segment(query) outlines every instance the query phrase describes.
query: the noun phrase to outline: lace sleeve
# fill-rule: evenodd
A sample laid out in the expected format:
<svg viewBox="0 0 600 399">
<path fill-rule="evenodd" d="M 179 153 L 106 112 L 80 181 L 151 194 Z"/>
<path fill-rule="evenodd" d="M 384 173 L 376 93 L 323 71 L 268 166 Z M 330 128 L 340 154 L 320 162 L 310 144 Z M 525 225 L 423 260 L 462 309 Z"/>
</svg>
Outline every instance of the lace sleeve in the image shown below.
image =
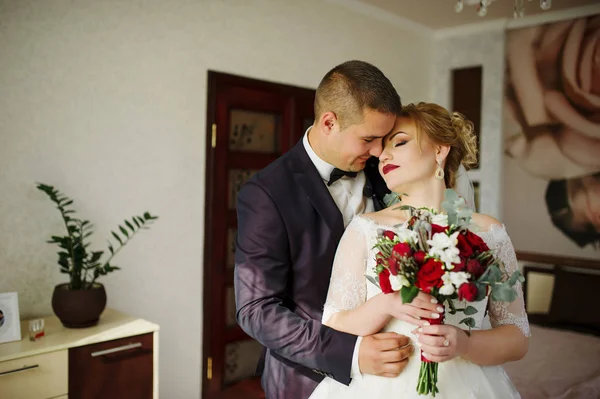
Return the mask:
<svg viewBox="0 0 600 399">
<path fill-rule="evenodd" d="M 489 311 L 491 327 L 503 325 L 516 325 L 526 337 L 531 336 L 530 332 L 529 325 L 525 308 L 521 282 L 517 282 L 514 287 L 517 292 L 517 297 L 513 302 L 509 302 L 490 301 Z M 519 268 L 514 248 L 504 226 L 493 225 L 489 232 L 483 235 L 489 234 L 491 237 L 487 243 L 490 248 L 503 263 L 505 267 L 504 273 L 506 278 Z"/>
<path fill-rule="evenodd" d="M 350 310 L 359 306 L 366 301 L 366 292 L 367 292 L 365 275 L 366 269 L 367 254 L 368 254 L 364 228 L 359 215 L 352 220 L 346 229 L 339 243 L 334 260 L 331 278 L 322 320 L 325 323 L 334 314 L 343 310 Z"/>
</svg>

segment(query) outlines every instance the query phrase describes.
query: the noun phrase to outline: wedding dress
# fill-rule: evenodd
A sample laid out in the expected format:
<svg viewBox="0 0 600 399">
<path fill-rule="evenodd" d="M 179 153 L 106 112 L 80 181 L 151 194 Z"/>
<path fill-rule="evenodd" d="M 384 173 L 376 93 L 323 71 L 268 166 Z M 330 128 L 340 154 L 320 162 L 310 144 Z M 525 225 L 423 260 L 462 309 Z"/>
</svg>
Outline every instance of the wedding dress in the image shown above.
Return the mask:
<svg viewBox="0 0 600 399">
<path fill-rule="evenodd" d="M 398 230 L 398 228 L 382 225 L 365 216 L 359 215 L 354 218 L 347 228 L 340 242 L 335 258 L 329 290 L 323 314 L 323 321 L 328 320 L 335 312 L 356 308 L 370 298 L 380 293 L 380 289 L 366 280 L 365 274 L 376 277 L 374 271 L 376 249 L 372 249 L 377 237 L 377 229 Z M 383 331 L 391 331 L 408 336 L 413 342 L 415 349 L 405 368 L 396 379 L 370 375 L 354 376 L 349 387 L 327 377 L 319 384 L 309 399 L 352 399 L 357 398 L 380 399 L 422 399 L 434 396 L 418 395 L 416 389 L 420 367 L 420 352 L 415 343 L 417 338 L 411 332 L 416 326 L 393 318 L 385 327 Z M 443 399 L 504 399 L 520 397 L 504 370 L 501 366 L 480 366 L 458 357 L 439 364 L 438 377 L 438 392 L 435 397 Z M 476 330 L 510 324 L 517 326 L 526 337 L 530 335 L 527 317 L 525 312 L 521 284 L 515 286 L 519 295 L 512 303 L 490 301 L 486 298 L 480 302 L 470 303 L 455 301 L 455 308 L 463 308 L 467 305 L 475 307 L 478 311 L 473 317 L 476 321 Z M 476 232 L 503 262 L 509 276 L 518 266 L 514 249 L 504 226 L 494 225 L 488 232 Z M 459 321 L 466 317 L 461 311 L 453 315 L 446 311 L 444 323 L 459 326 Z M 489 319 L 485 317 L 487 307 Z"/>
</svg>

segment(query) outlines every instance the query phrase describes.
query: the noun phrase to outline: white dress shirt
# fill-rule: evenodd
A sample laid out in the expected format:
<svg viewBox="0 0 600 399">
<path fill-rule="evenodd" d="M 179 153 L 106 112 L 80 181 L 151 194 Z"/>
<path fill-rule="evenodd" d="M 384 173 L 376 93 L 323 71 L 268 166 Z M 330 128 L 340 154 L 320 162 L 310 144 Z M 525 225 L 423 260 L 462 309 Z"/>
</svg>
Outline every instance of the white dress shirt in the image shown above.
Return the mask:
<svg viewBox="0 0 600 399">
<path fill-rule="evenodd" d="M 343 217 L 344 227 L 347 227 L 353 217 L 359 214 L 366 213 L 375 211 L 372 199 L 364 196 L 363 191 L 366 181 L 366 177 L 364 171 L 358 172 L 357 176 L 353 178 L 344 176 L 335 182 L 330 186 L 327 186 L 331 173 L 335 167 L 320 158 L 314 151 L 309 143 L 308 136 L 311 126 L 307 130 L 303 138 L 303 144 L 309 157 L 317 169 L 332 197 Z M 352 359 L 351 378 L 356 378 L 361 376 L 358 361 L 358 352 L 362 337 L 359 336 L 356 342 Z"/>
</svg>

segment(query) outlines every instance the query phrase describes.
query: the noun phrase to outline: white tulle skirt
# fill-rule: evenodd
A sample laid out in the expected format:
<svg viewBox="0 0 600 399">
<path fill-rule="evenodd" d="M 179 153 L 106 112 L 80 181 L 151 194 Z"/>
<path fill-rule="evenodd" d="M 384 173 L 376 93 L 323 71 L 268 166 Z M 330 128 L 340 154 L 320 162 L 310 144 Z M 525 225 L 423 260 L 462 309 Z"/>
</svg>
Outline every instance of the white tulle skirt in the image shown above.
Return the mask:
<svg viewBox="0 0 600 399">
<path fill-rule="evenodd" d="M 498 366 L 488 367 L 481 367 L 459 358 L 439 364 L 438 373 L 438 392 L 435 397 L 441 399 L 500 399 L 521 398 L 502 368 Z M 349 386 L 344 385 L 330 378 L 325 378 L 317 387 L 309 399 L 415 399 L 434 398 L 430 395 L 419 395 L 416 390 L 420 367 L 420 356 L 416 350 L 407 366 L 397 378 L 390 378 L 368 375 L 353 379 Z"/>
<path fill-rule="evenodd" d="M 436 394 L 435 399 L 509 399 L 520 398 L 520 395 L 501 366 L 482 367 L 459 357 L 450 361 L 438 364 L 438 385 L 439 393 Z M 398 377 L 394 378 L 381 377 L 367 374 L 353 379 L 348 387 L 330 378 L 325 378 L 317 387 L 309 399 L 418 399 L 433 398 L 433 395 L 419 395 L 416 389 L 421 365 L 420 352 L 415 345 L 415 351 L 409 359 L 408 364 Z M 388 325 L 385 331 L 394 331 L 410 337 L 413 341 L 417 338 L 410 332 L 415 327 L 397 320 Z"/>
</svg>

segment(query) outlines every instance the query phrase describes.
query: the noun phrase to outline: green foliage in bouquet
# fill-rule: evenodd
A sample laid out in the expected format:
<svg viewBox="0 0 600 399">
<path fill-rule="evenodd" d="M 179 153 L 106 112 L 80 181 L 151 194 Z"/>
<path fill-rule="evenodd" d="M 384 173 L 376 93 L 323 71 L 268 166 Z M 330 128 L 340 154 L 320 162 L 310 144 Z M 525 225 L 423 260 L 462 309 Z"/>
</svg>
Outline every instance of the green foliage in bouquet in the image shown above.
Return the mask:
<svg viewBox="0 0 600 399">
<path fill-rule="evenodd" d="M 109 240 L 108 247 L 110 254 L 105 261 L 100 261 L 105 251 L 92 251 L 88 249 L 90 244 L 86 241 L 93 233 L 93 225 L 87 220 L 83 220 L 74 216 L 75 212 L 71 207 L 73 201 L 58 190 L 51 186 L 45 184 L 37 183 L 36 187 L 47 195 L 56 205 L 62 217 L 66 231 L 66 235 L 60 236 L 54 235 L 46 242 L 59 245 L 58 258 L 61 273 L 70 274 L 69 289 L 74 290 L 81 290 L 90 289 L 98 278 L 121 268 L 111 263 L 114 257 L 129 241 L 137 233 L 143 229 L 147 229 L 158 217 L 146 212 L 141 216 L 134 216 L 129 220 L 124 220 L 124 225 L 118 225 L 118 232 L 111 231 L 113 237 L 116 242 L 114 247 Z"/>
</svg>

